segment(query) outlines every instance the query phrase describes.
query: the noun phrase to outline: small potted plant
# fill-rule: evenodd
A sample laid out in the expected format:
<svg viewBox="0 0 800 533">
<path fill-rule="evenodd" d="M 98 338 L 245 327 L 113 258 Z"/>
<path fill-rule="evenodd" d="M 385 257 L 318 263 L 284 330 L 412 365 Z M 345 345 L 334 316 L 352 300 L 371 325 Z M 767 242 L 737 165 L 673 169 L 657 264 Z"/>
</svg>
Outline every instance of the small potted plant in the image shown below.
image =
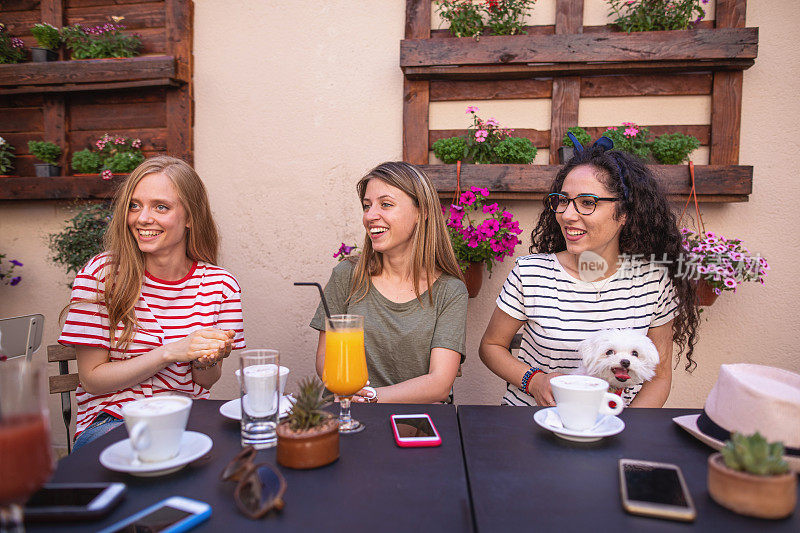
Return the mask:
<svg viewBox="0 0 800 533">
<path fill-rule="evenodd" d="M 785 448 L 781 442 L 770 443 L 757 432 L 749 437 L 735 432 L 720 452 L 712 454 L 708 460 L 708 487 L 710 496 L 720 505 L 739 514 L 760 518 L 775 519 L 785 518 L 793 514 L 797 499 L 797 474 L 789 469 L 788 465 L 783 458 Z"/>
<path fill-rule="evenodd" d="M 286 467 L 298 469 L 310 469 L 326 465 L 339 458 L 339 442 L 338 419 L 323 408 L 330 403 L 323 395 L 324 385 L 315 377 L 305 379 L 299 383 L 299 391 L 286 419 L 277 426 L 277 462 Z"/>
<path fill-rule="evenodd" d="M 118 23 L 125 17 L 111 17 L 112 21 L 105 24 L 92 27 L 86 27 L 79 24 L 62 28 L 64 41 L 72 59 L 91 59 L 135 57 L 142 47 L 141 36 L 135 33 L 128 35 L 121 33 L 126 27 Z"/>
<path fill-rule="evenodd" d="M 14 149 L 6 140 L 0 137 L 0 177 L 8 177 L 8 173 L 13 169 Z"/>
<path fill-rule="evenodd" d="M 61 168 L 58 164 L 62 151 L 60 147 L 54 143 L 45 141 L 29 141 L 28 146 L 30 153 L 38 160 L 42 163 L 35 163 L 36 177 L 53 177 L 61 175 Z"/>
<path fill-rule="evenodd" d="M 496 163 L 503 164 L 532 164 L 538 150 L 529 139 L 510 136 L 513 130 L 502 128 L 495 118 L 484 120 L 477 116 L 478 107 L 468 106 L 465 113 L 472 116 L 472 124 L 468 127 L 467 134 L 463 136 L 440 139 L 433 143 L 432 148 L 436 157 L 446 164 L 452 164 L 460 161 L 469 163 L 486 164 Z"/>
<path fill-rule="evenodd" d="M 130 172 L 143 162 L 145 158 L 141 150 L 142 143 L 141 139 L 132 139 L 121 136 L 113 136 L 107 133 L 94 143 L 96 151 L 86 149 L 73 153 L 72 168 L 78 174 L 100 174 L 103 180 L 110 180 L 114 174 L 126 174 Z"/>
<path fill-rule="evenodd" d="M 0 22 L 0 64 L 12 64 L 21 62 L 25 59 L 24 42 L 19 38 L 10 36 L 5 25 Z"/>
<path fill-rule="evenodd" d="M 31 33 L 34 37 L 40 46 L 31 48 L 32 61 L 37 62 L 58 61 L 58 50 L 61 46 L 63 42 L 63 38 L 59 29 L 47 23 L 35 24 L 31 29 Z"/>
<path fill-rule="evenodd" d="M 692 28 L 706 16 L 701 4 L 707 4 L 709 0 L 673 0 L 669 2 L 663 1 L 649 1 L 635 2 L 627 0 L 607 0 L 610 7 L 610 14 L 617 17 L 611 25 L 619 30 L 629 32 L 675 30 L 684 30 Z"/>
<path fill-rule="evenodd" d="M 679 133 L 663 134 L 652 141 L 650 146 L 653 158 L 658 162 L 662 164 L 681 164 L 689 160 L 690 154 L 700 146 L 700 142 L 696 137 Z"/>
<path fill-rule="evenodd" d="M 723 291 L 735 291 L 738 285 L 747 281 L 757 281 L 763 285 L 767 271 L 771 269 L 766 259 L 758 254 L 752 254 L 739 239 L 729 239 L 709 231 L 697 233 L 685 227 L 680 230 L 683 237 L 683 246 L 686 252 L 681 267 L 687 275 L 697 280 L 697 292 L 698 306 L 710 306 Z"/>
<path fill-rule="evenodd" d="M 442 206 L 454 251 L 464 274 L 470 298 L 478 295 L 482 282 L 482 274 L 484 262 L 490 275 L 495 261 L 502 262 L 505 257 L 513 257 L 516 245 L 522 243 L 517 236 L 522 233 L 518 221 L 514 221 L 511 213 L 499 207 L 497 203 L 488 204 L 489 190 L 483 188 L 473 187 L 459 196 L 456 204 Z"/>
<path fill-rule="evenodd" d="M 488 0 L 477 2 L 470 0 L 438 0 L 436 9 L 442 20 L 450 22 L 449 30 L 454 37 L 474 37 L 477 41 L 485 29 L 490 35 L 507 35 L 524 34 L 524 20 L 530 9 L 534 6 L 536 0 Z"/>
</svg>

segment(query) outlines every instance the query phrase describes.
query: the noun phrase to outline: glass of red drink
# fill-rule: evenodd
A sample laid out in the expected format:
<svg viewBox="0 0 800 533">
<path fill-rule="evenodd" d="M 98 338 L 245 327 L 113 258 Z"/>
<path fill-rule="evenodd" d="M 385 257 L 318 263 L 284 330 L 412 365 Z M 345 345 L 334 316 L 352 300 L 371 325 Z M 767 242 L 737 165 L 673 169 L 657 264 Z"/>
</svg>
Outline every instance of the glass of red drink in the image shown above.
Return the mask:
<svg viewBox="0 0 800 533">
<path fill-rule="evenodd" d="M 50 478 L 53 468 L 50 450 L 49 425 L 47 412 L 44 369 L 42 365 L 26 361 L 24 357 L 0 361 L 0 531 L 23 531 L 22 505 Z"/>
</svg>

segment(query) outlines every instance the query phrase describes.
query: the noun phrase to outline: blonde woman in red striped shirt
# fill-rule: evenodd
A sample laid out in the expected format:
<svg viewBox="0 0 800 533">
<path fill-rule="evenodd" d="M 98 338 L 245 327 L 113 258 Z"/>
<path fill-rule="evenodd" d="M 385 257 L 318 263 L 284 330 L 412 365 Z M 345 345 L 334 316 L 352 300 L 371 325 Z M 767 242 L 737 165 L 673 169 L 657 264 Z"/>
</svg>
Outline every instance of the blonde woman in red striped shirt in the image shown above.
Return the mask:
<svg viewBox="0 0 800 533">
<path fill-rule="evenodd" d="M 76 393 L 78 408 L 75 450 L 122 423 L 121 406 L 126 402 L 162 394 L 181 394 L 198 399 L 209 398 L 209 388 L 220 378 L 222 361 L 232 350 L 244 347 L 240 286 L 231 274 L 217 266 L 218 236 L 204 185 L 194 170 L 182 160 L 160 155 L 147 160 L 133 171 L 117 192 L 113 216 L 105 236 L 105 251 L 95 257 L 77 274 L 59 343 L 76 347 L 80 383 Z"/>
</svg>

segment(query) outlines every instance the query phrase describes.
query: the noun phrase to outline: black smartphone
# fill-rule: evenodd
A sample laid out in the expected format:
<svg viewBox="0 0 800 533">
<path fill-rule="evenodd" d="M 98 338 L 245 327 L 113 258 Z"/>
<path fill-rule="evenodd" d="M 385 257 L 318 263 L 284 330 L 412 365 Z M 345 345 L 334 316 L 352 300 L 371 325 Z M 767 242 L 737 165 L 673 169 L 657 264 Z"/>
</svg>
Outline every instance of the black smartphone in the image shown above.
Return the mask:
<svg viewBox="0 0 800 533">
<path fill-rule="evenodd" d="M 619 464 L 621 495 L 624 508 L 628 513 L 682 521 L 693 521 L 696 517 L 695 507 L 679 466 L 673 464 L 625 459 L 620 459 Z"/>
<path fill-rule="evenodd" d="M 73 520 L 99 518 L 107 514 L 120 502 L 126 491 L 126 486 L 122 483 L 67 483 L 63 484 L 53 483 L 44 485 L 39 491 L 35 493 L 25 505 L 24 514 L 26 521 L 40 521 Z"/>
</svg>

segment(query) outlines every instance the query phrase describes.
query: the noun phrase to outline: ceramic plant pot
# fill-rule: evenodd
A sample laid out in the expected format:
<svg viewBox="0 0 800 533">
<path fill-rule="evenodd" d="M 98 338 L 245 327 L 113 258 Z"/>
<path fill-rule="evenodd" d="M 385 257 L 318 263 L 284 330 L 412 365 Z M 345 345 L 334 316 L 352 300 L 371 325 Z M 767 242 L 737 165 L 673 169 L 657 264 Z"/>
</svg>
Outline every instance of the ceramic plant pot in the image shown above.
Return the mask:
<svg viewBox="0 0 800 533">
<path fill-rule="evenodd" d="M 720 453 L 713 453 L 708 460 L 708 490 L 712 499 L 720 505 L 738 514 L 760 518 L 773 519 L 780 519 L 790 516 L 794 511 L 797 501 L 797 473 L 792 471 L 777 476 L 760 476 L 734 470 L 727 467 Z"/>
<path fill-rule="evenodd" d="M 31 51 L 32 62 L 49 62 L 58 60 L 58 53 L 55 51 L 43 48 L 33 47 Z"/>
<path fill-rule="evenodd" d="M 34 165 L 36 173 L 36 177 L 55 177 L 61 175 L 61 167 L 54 165 L 46 163 L 35 163 Z"/>
<path fill-rule="evenodd" d="M 479 293 L 482 284 L 483 276 L 483 262 L 471 262 L 464 272 L 465 283 L 467 288 L 469 297 L 472 298 L 476 297 Z"/>
<path fill-rule="evenodd" d="M 564 164 L 572 158 L 574 154 L 574 147 L 570 146 L 561 146 L 558 150 L 558 156 L 560 164 Z"/>
<path fill-rule="evenodd" d="M 297 432 L 290 429 L 288 422 L 279 423 L 277 430 L 277 450 L 276 461 L 283 466 L 296 469 L 310 469 L 320 467 L 331 463 L 339 458 L 339 442 L 338 419 L 332 416 L 322 426 L 307 431 Z"/>
<path fill-rule="evenodd" d="M 719 295 L 715 293 L 713 289 L 703 278 L 697 281 L 696 290 L 697 294 L 696 298 L 698 306 L 711 306 L 715 302 Z"/>
</svg>

